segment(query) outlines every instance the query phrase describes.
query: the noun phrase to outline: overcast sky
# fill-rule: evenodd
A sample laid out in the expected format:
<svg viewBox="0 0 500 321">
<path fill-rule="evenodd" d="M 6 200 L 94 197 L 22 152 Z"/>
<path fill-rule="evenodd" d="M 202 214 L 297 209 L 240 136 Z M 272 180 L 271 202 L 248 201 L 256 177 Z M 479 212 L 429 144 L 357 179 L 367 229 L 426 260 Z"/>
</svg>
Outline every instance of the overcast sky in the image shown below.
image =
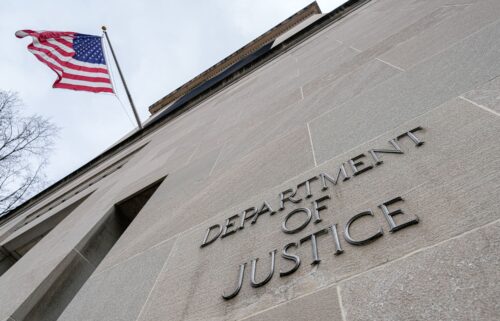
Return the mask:
<svg viewBox="0 0 500 321">
<path fill-rule="evenodd" d="M 148 107 L 155 102 L 206 69 L 307 5 L 312 0 L 168 0 L 160 1 L 130 0 L 43 1 L 1 0 L 0 9 L 0 89 L 16 91 L 25 103 L 24 114 L 37 113 L 50 118 L 61 130 L 46 173 L 50 182 L 58 180 L 92 159 L 135 127 L 126 97 L 120 84 L 116 85 L 119 96 L 126 108 L 126 112 L 115 95 L 69 91 L 51 87 L 56 78 L 55 73 L 37 60 L 26 48 L 32 38 L 16 39 L 14 31 L 22 29 L 65 31 L 101 35 L 101 24 L 106 26 L 142 121 L 149 117 Z M 323 12 L 329 12 L 341 4 L 344 0 L 323 0 L 318 2 Z"/>
</svg>

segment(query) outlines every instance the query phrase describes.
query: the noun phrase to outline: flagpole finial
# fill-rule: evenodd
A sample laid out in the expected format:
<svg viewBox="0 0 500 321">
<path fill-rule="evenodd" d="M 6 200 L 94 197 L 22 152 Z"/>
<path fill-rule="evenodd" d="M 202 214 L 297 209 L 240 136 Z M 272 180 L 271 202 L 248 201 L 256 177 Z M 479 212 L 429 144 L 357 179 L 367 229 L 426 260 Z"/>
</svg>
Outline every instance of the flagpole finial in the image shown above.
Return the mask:
<svg viewBox="0 0 500 321">
<path fill-rule="evenodd" d="M 106 26 L 102 26 L 102 30 L 105 31 L 107 30 Z"/>
</svg>

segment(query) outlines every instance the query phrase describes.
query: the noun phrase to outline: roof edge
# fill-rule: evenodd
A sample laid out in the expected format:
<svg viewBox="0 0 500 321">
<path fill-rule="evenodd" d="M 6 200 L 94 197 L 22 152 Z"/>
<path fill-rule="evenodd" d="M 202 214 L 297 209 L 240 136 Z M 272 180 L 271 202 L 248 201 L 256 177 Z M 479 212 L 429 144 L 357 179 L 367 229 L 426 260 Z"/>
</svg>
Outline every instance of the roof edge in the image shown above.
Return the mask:
<svg viewBox="0 0 500 321">
<path fill-rule="evenodd" d="M 219 81 L 203 92 L 184 103 L 177 109 L 162 113 L 157 116 L 149 122 L 145 124 L 143 128 L 134 132 L 129 136 L 97 156 L 82 166 L 35 195 L 21 204 L 10 212 L 0 218 L 0 226 L 4 224 L 12 218 L 33 206 L 43 197 L 47 196 L 58 188 L 84 174 L 89 170 L 105 161 L 108 157 L 112 156 L 122 151 L 130 145 L 153 132 L 166 122 L 173 120 L 181 114 L 195 107 L 202 101 L 231 84 L 243 77 L 250 72 L 264 64 L 282 53 L 287 51 L 310 36 L 320 31 L 329 25 L 343 18 L 348 14 L 372 0 L 350 0 L 328 13 L 305 28 L 301 30 L 278 45 L 265 52 L 249 65 L 241 68 L 233 72 L 225 78 Z"/>
<path fill-rule="evenodd" d="M 307 18 L 313 15 L 322 13 L 320 8 L 316 1 L 310 4 L 261 35 L 220 61 L 182 85 L 150 106 L 149 111 L 152 115 L 184 95 L 197 86 L 209 79 L 215 76 L 224 70 L 233 65 L 245 57 L 254 52 L 266 44 L 272 41 L 301 22 Z"/>
</svg>

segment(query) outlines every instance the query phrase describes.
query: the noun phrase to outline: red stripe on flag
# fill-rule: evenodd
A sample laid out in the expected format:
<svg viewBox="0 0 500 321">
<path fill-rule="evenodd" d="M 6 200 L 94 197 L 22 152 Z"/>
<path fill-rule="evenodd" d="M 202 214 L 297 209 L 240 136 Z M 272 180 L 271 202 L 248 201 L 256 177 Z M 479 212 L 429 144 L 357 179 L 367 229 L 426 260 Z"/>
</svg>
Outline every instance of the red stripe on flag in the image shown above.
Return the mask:
<svg viewBox="0 0 500 321">
<path fill-rule="evenodd" d="M 77 33 L 73 32 L 69 32 L 45 31 L 40 32 L 28 29 L 23 29 L 25 30 L 20 30 L 20 32 L 23 32 L 30 36 L 34 37 L 40 40 L 40 41 L 44 41 L 45 39 L 54 38 L 58 38 L 63 36 L 72 37 Z M 18 36 L 16 32 L 16 37 L 21 38 L 24 36 Z"/>
<path fill-rule="evenodd" d="M 57 38 L 56 40 L 60 43 L 70 48 L 72 48 L 73 45 L 72 42 L 70 42 L 66 40 L 61 38 Z"/>
<path fill-rule="evenodd" d="M 77 75 L 72 74 L 67 72 L 68 71 L 63 71 L 63 78 L 78 80 L 93 82 L 107 83 L 111 83 L 111 82 L 109 78 L 97 77 L 92 77 Z"/>
<path fill-rule="evenodd" d="M 94 87 L 78 85 L 68 84 L 62 83 L 58 83 L 53 85 L 54 88 L 59 88 L 77 90 L 84 91 L 88 91 L 96 93 L 103 92 L 113 93 L 113 89 L 112 88 L 102 87 Z"/>
<path fill-rule="evenodd" d="M 52 48 L 58 52 L 60 54 L 67 57 L 72 57 L 74 54 L 74 50 L 73 52 L 69 52 L 65 51 L 58 46 L 48 42 L 49 41 L 43 41 L 45 42 L 40 42 L 41 45 L 47 46 Z M 54 39 L 54 40 L 60 42 L 56 39 Z"/>
<path fill-rule="evenodd" d="M 25 34 L 36 37 L 38 33 L 32 30 L 24 29 L 26 30 L 20 30 L 15 33 L 15 36 L 18 38 L 22 38 L 26 36 L 21 34 L 23 33 L 27 33 Z"/>
</svg>

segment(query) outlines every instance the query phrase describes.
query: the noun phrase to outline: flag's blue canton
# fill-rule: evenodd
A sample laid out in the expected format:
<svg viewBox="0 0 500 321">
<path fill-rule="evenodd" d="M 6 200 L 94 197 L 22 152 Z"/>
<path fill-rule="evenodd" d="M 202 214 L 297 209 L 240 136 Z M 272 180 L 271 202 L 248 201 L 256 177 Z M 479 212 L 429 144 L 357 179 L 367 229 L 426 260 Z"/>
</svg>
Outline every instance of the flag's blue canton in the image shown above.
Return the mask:
<svg viewBox="0 0 500 321">
<path fill-rule="evenodd" d="M 101 64 L 105 64 L 104 55 L 103 53 L 101 37 L 81 34 L 75 34 L 73 41 L 73 49 L 75 52 L 74 59 L 85 62 L 92 63 Z"/>
</svg>

